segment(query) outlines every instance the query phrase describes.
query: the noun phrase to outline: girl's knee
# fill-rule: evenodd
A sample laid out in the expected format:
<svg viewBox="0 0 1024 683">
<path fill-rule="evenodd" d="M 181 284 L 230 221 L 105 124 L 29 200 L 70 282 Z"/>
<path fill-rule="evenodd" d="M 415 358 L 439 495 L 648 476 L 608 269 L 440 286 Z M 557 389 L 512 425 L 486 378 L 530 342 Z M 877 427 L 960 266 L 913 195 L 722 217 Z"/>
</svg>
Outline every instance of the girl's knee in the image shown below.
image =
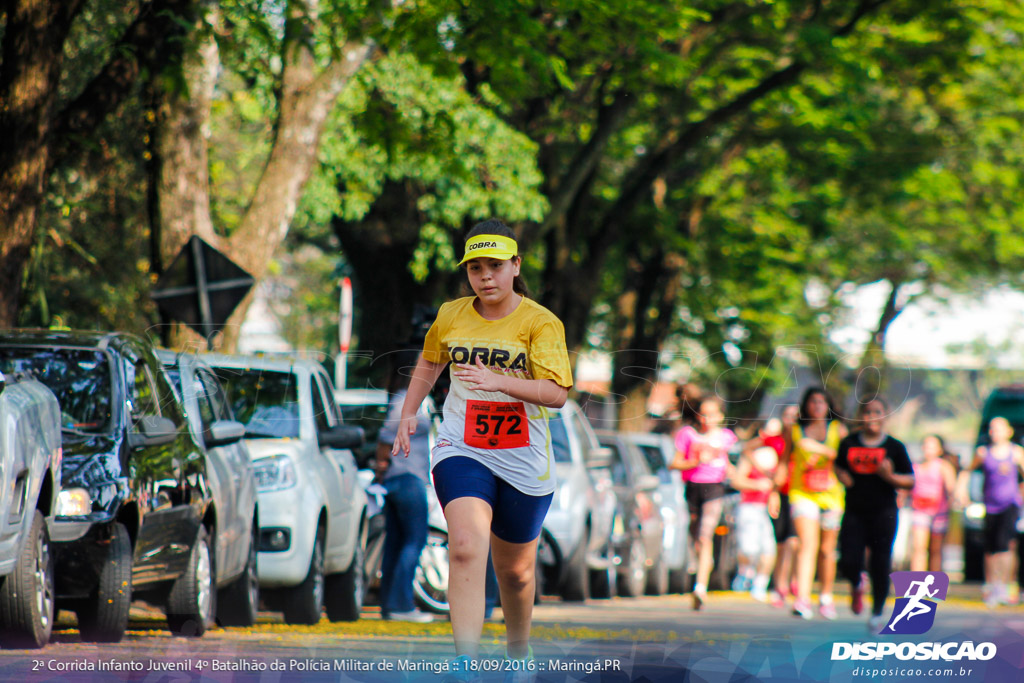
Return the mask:
<svg viewBox="0 0 1024 683">
<path fill-rule="evenodd" d="M 527 588 L 533 584 L 535 576 L 535 568 L 532 566 L 514 566 L 505 568 L 498 570 L 496 567 L 496 573 L 499 584 L 507 590 L 518 592 Z"/>
<path fill-rule="evenodd" d="M 487 543 L 469 534 L 456 534 L 449 537 L 448 553 L 450 563 L 454 565 L 466 565 L 481 561 L 486 561 L 487 549 Z"/>
</svg>

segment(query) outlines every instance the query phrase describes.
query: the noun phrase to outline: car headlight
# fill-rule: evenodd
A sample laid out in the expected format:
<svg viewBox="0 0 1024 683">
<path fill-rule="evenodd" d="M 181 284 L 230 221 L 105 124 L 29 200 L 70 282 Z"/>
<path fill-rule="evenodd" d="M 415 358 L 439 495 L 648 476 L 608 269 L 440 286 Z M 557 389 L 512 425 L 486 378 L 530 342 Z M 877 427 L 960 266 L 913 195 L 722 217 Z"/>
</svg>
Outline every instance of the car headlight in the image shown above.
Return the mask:
<svg viewBox="0 0 1024 683">
<path fill-rule="evenodd" d="M 967 505 L 964 510 L 964 513 L 967 518 L 974 520 L 982 520 L 986 514 L 986 509 L 984 503 L 977 502 Z"/>
<path fill-rule="evenodd" d="M 56 505 L 56 516 L 84 516 L 90 514 L 92 510 L 92 499 L 90 494 L 85 488 L 71 488 L 64 489 L 59 493 Z"/>
<path fill-rule="evenodd" d="M 254 472 L 257 490 L 263 492 L 283 490 L 296 486 L 297 482 L 296 470 L 293 462 L 287 455 L 276 455 L 254 461 Z"/>
</svg>

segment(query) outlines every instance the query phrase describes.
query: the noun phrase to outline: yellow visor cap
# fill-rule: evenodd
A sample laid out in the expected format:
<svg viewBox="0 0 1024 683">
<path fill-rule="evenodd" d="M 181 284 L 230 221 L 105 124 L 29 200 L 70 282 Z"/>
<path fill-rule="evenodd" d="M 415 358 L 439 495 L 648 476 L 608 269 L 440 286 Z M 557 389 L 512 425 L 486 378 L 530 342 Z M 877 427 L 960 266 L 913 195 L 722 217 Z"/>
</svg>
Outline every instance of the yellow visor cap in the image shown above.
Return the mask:
<svg viewBox="0 0 1024 683">
<path fill-rule="evenodd" d="M 506 260 L 516 256 L 518 252 L 517 242 L 513 239 L 504 236 L 484 234 L 474 237 L 467 242 L 464 257 L 459 263 L 459 266 L 474 258 L 491 258 Z"/>
</svg>

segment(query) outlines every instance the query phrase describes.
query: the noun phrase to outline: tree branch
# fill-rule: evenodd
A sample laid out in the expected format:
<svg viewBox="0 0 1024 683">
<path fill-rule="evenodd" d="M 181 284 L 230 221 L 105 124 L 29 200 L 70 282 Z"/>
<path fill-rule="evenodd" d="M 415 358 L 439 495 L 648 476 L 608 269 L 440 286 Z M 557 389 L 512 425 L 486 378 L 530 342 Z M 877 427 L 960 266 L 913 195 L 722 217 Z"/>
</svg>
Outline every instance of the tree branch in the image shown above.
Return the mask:
<svg viewBox="0 0 1024 683">
<path fill-rule="evenodd" d="M 180 59 L 183 39 L 188 25 L 183 21 L 194 4 L 189 0 L 150 0 L 140 6 L 138 15 L 115 46 L 111 58 L 80 94 L 57 115 L 50 137 L 54 144 L 54 151 L 50 159 L 50 168 L 68 161 L 83 151 L 84 142 L 105 117 L 115 111 L 134 89 L 139 75 L 144 70 L 157 70 L 161 65 Z"/>
<path fill-rule="evenodd" d="M 550 208 L 542 222 L 533 229 L 527 231 L 532 238 L 542 235 L 570 208 L 587 179 L 598 164 L 612 136 L 618 131 L 631 105 L 631 96 L 627 93 L 619 91 L 610 104 L 600 106 L 597 118 L 597 126 L 587 143 L 577 151 L 568 165 L 565 173 L 554 189 L 553 195 L 549 197 Z"/>
</svg>

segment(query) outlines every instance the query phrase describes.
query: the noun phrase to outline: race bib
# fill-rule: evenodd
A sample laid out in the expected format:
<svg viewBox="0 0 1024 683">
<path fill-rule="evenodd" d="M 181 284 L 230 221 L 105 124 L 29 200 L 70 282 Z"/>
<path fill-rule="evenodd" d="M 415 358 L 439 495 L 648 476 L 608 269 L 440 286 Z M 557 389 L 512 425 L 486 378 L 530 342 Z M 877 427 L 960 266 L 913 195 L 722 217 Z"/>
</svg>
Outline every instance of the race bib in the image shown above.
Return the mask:
<svg viewBox="0 0 1024 683">
<path fill-rule="evenodd" d="M 854 473 L 868 475 L 876 473 L 879 465 L 885 457 L 885 449 L 876 447 L 872 448 L 866 447 L 851 447 L 848 452 L 848 460 L 850 468 Z"/>
<path fill-rule="evenodd" d="M 822 492 L 831 488 L 831 470 L 827 468 L 805 470 L 803 474 L 805 489 L 812 492 Z"/>
<path fill-rule="evenodd" d="M 464 434 L 464 440 L 467 446 L 485 449 L 511 449 L 529 446 L 529 433 L 524 402 L 499 402 L 468 400 L 466 404 L 466 418 Z"/>
</svg>

